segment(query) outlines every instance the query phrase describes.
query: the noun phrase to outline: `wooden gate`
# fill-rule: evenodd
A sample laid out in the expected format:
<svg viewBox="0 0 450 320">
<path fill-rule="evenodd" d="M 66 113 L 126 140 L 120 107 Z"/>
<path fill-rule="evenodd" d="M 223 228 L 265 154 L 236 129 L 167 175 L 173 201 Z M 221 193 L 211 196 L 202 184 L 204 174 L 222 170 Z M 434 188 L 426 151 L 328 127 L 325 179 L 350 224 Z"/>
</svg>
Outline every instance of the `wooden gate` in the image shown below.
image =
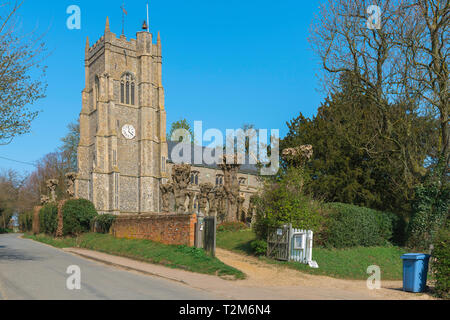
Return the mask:
<svg viewBox="0 0 450 320">
<path fill-rule="evenodd" d="M 267 255 L 269 258 L 273 258 L 279 260 L 286 261 L 290 261 L 290 242 L 291 234 L 290 236 L 291 225 L 285 225 L 283 226 L 269 229 L 268 236 L 268 248 Z"/>
<path fill-rule="evenodd" d="M 217 218 L 215 217 L 205 217 L 204 220 L 205 229 L 204 238 L 204 250 L 209 253 L 213 256 L 215 256 L 216 246 L 216 232 Z"/>
</svg>

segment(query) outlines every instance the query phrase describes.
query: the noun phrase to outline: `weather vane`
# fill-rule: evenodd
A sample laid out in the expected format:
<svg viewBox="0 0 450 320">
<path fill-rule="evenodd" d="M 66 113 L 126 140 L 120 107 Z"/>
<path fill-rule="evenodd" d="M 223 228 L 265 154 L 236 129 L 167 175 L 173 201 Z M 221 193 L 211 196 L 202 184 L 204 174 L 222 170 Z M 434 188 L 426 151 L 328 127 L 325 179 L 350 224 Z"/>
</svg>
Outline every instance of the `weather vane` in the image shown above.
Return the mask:
<svg viewBox="0 0 450 320">
<path fill-rule="evenodd" d="M 124 31 L 125 19 L 126 14 L 127 16 L 127 11 L 125 9 L 125 4 L 124 1 L 121 7 L 122 11 L 122 35 L 124 35 Z"/>
</svg>

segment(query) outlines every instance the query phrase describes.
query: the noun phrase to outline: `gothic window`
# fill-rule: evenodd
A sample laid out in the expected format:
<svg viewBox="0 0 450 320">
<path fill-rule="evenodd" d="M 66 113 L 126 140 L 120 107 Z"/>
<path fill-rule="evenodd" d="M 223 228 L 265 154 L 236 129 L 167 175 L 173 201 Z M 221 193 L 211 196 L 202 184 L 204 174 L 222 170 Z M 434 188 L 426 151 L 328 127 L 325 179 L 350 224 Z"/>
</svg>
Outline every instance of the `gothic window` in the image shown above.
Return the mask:
<svg viewBox="0 0 450 320">
<path fill-rule="evenodd" d="M 191 180 L 191 185 L 198 185 L 199 183 L 199 172 L 195 172 L 197 171 L 191 173 L 190 182 Z"/>
<path fill-rule="evenodd" d="M 128 80 L 126 83 L 126 104 L 130 104 L 130 84 Z"/>
<path fill-rule="evenodd" d="M 125 73 L 122 77 L 120 83 L 121 89 L 120 96 L 121 94 L 120 100 L 122 104 L 128 104 L 135 105 L 135 99 L 136 96 L 135 91 L 135 80 L 133 76 L 129 73 Z"/>
<path fill-rule="evenodd" d="M 216 185 L 218 186 L 222 186 L 223 184 L 223 177 L 224 179 L 223 175 L 217 175 L 216 178 Z"/>
</svg>

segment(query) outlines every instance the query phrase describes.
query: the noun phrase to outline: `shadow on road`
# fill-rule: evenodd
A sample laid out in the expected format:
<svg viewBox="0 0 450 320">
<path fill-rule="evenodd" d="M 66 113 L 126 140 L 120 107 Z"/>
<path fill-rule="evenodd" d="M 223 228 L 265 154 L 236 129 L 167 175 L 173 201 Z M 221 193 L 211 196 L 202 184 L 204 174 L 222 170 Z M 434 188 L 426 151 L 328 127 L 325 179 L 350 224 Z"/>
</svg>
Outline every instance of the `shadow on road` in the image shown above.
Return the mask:
<svg viewBox="0 0 450 320">
<path fill-rule="evenodd" d="M 21 250 L 15 249 L 11 247 L 6 244 L 7 245 L 0 245 L 0 263 L 3 261 L 9 261 L 7 262 L 18 261 L 35 261 L 39 260 L 39 258 Z"/>
<path fill-rule="evenodd" d="M 0 263 L 3 261 L 34 261 L 38 260 L 37 258 L 32 256 L 25 253 L 21 253 L 20 251 L 13 250 L 7 249 L 9 248 L 3 249 L 0 246 Z"/>
</svg>

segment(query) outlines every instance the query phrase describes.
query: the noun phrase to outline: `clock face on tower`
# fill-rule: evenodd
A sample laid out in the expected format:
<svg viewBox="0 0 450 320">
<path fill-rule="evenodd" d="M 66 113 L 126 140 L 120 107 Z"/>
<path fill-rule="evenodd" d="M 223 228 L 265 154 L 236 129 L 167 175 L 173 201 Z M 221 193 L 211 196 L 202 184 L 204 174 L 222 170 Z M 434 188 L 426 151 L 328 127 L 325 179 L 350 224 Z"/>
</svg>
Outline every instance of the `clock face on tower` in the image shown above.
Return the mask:
<svg viewBox="0 0 450 320">
<path fill-rule="evenodd" d="M 136 131 L 134 127 L 131 125 L 124 125 L 122 129 L 122 133 L 125 138 L 129 140 L 130 140 L 134 139 L 136 135 Z"/>
</svg>

